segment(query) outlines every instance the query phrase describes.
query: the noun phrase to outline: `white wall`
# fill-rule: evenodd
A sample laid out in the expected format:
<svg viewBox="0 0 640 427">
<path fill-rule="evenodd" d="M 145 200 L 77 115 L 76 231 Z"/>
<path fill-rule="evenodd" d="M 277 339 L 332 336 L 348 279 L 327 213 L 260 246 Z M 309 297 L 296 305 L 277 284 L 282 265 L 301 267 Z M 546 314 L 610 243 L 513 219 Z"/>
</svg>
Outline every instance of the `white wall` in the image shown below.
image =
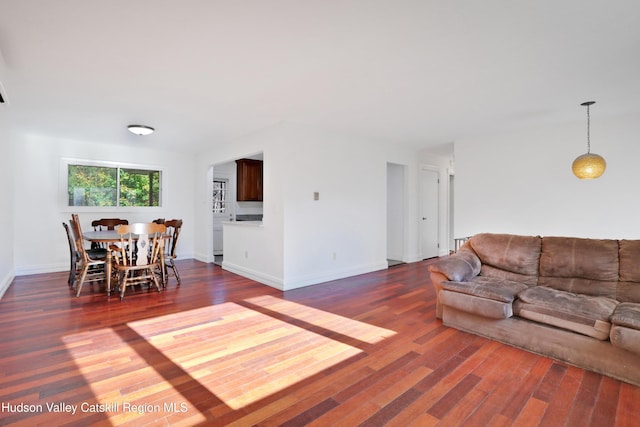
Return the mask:
<svg viewBox="0 0 640 427">
<path fill-rule="evenodd" d="M 256 133 L 244 136 L 229 143 L 212 146 L 211 150 L 198 154 L 195 167 L 196 175 L 194 184 L 196 199 L 194 215 L 197 226 L 201 231 L 194 236 L 194 254 L 196 259 L 206 262 L 213 262 L 213 231 L 210 176 L 211 166 L 262 153 L 264 161 L 263 178 L 263 228 L 234 226 L 230 232 L 225 232 L 224 241 L 224 265 L 226 269 L 282 289 L 282 279 L 284 275 L 282 187 L 279 181 L 281 176 L 279 169 L 286 156 L 280 152 L 281 127 L 275 126 Z"/>
<path fill-rule="evenodd" d="M 0 138 L 3 142 L 2 147 L 2 153 L 0 164 L 0 199 L 4 201 L 0 210 L 0 228 L 2 231 L 2 244 L 0 244 L 0 298 L 9 286 L 13 279 L 15 274 L 13 249 L 15 236 L 14 225 L 14 211 L 12 202 L 14 198 L 14 181 L 15 171 L 13 157 L 14 145 L 12 136 L 0 133 Z"/>
<path fill-rule="evenodd" d="M 179 258 L 192 258 L 194 227 L 193 215 L 194 197 L 193 183 L 195 178 L 193 171 L 194 156 L 175 152 L 167 152 L 138 148 L 125 148 L 119 145 L 117 149 L 110 145 L 35 137 L 24 137 L 17 142 L 14 156 L 15 174 L 15 188 L 14 205 L 15 215 L 13 228 L 16 232 L 14 247 L 14 264 L 17 275 L 66 270 L 69 266 L 68 244 L 61 223 L 69 220 L 71 212 L 78 212 L 84 230 L 89 230 L 91 219 L 116 216 L 125 218 L 132 222 L 143 221 L 147 222 L 159 217 L 184 219 L 184 224 L 177 250 Z M 125 163 L 146 164 L 164 168 L 165 197 L 162 208 L 154 208 L 112 212 L 82 212 L 81 208 L 64 207 L 60 200 L 60 176 L 61 158 L 72 158 L 88 160 L 99 160 Z"/>
<path fill-rule="evenodd" d="M 15 184 L 7 194 L 13 198 L 14 213 L 1 216 L 16 231 L 12 265 L 18 275 L 68 269 L 68 247 L 60 222 L 67 221 L 72 211 L 61 204 L 59 182 L 61 157 L 129 163 L 143 163 L 164 168 L 167 197 L 164 208 L 115 213 L 132 221 L 147 221 L 156 217 L 181 217 L 186 221 L 177 254 L 182 258 L 193 257 L 208 262 L 213 260 L 210 177 L 212 165 L 259 153 L 264 155 L 264 180 L 263 227 L 238 228 L 241 238 L 225 241 L 225 261 L 228 269 L 285 290 L 375 270 L 386 267 L 387 241 L 387 163 L 404 166 L 404 239 L 403 260 L 410 262 L 420 260 L 418 191 L 420 158 L 414 150 L 370 139 L 291 124 L 280 124 L 219 146 L 213 144 L 210 151 L 195 156 L 172 152 L 160 152 L 138 148 L 114 150 L 110 145 L 35 137 L 16 140 L 12 174 L 9 168 L 3 168 L 2 176 L 15 177 Z M 80 213 L 83 228 L 88 229 L 93 217 L 114 216 L 114 212 Z M 33 257 L 34 248 L 51 248 Z M 320 200 L 314 202 L 312 194 L 320 192 Z"/>
<path fill-rule="evenodd" d="M 285 283 L 286 288 L 298 287 L 385 268 L 387 251 L 386 230 L 387 203 L 386 199 L 387 173 L 387 160 L 379 143 L 354 136 L 298 126 L 289 126 L 283 139 L 287 147 L 287 159 L 282 165 L 284 211 Z M 319 200 L 313 200 L 313 192 L 319 192 Z"/>
<path fill-rule="evenodd" d="M 211 165 L 258 152 L 264 152 L 264 219 L 262 227 L 226 226 L 234 238 L 225 234 L 224 267 L 233 271 L 285 290 L 385 268 L 387 247 L 386 225 L 387 209 L 386 189 L 387 162 L 407 165 L 406 194 L 411 195 L 406 199 L 405 259 L 415 261 L 419 252 L 417 236 L 417 204 L 416 199 L 418 162 L 415 150 L 408 150 L 370 139 L 287 123 L 278 125 L 261 132 L 241 138 L 198 157 L 198 180 L 196 184 L 199 197 L 196 218 L 201 227 L 207 227 L 210 220 L 208 206 L 207 171 Z M 212 252 L 209 235 L 202 238 L 196 237 L 196 252 L 202 259 L 209 259 Z M 313 201 L 313 192 L 319 192 L 319 200 Z"/>
<path fill-rule="evenodd" d="M 640 157 L 640 115 L 606 119 L 591 116 L 591 151 L 601 155 L 607 160 L 607 169 L 601 178 L 594 180 L 579 180 L 571 173 L 571 165 L 575 157 L 586 152 L 586 123 L 577 123 L 555 128 L 455 141 L 456 173 L 455 222 L 456 234 L 471 235 L 482 232 L 499 232 L 532 235 L 551 235 L 602 238 L 640 239 L 639 215 L 640 211 L 638 161 Z"/>
<path fill-rule="evenodd" d="M 2 242 L 0 245 L 0 299 L 11 283 L 15 275 L 14 262 L 13 247 L 15 235 L 14 224 L 14 212 L 13 207 L 15 175 L 14 154 L 15 136 L 7 132 L 6 122 L 10 120 L 8 112 L 10 100 L 7 93 L 3 93 L 6 98 L 5 103 L 0 105 L 0 145 L 2 149 L 0 157 L 0 198 L 2 201 L 0 209 L 0 230 L 2 230 Z M 6 73 L 6 64 L 0 51 L 0 84 Z"/>
</svg>

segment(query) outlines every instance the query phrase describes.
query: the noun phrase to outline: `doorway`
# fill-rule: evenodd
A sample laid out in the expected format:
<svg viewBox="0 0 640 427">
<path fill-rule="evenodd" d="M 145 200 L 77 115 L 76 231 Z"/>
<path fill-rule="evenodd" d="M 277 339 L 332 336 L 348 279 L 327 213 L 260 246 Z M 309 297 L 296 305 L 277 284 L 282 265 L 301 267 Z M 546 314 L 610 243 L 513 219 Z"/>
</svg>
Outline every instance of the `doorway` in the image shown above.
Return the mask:
<svg viewBox="0 0 640 427">
<path fill-rule="evenodd" d="M 448 225 L 449 253 L 452 253 L 452 248 L 455 248 L 455 242 L 454 219 L 455 215 L 454 206 L 454 174 L 453 170 L 449 170 L 448 173 L 449 180 L 448 201 L 449 210 L 448 221 Z"/>
<path fill-rule="evenodd" d="M 225 178 L 213 178 L 213 185 L 212 199 L 213 209 L 213 219 L 214 257 L 221 259 L 216 259 L 216 263 L 221 262 L 223 253 L 223 240 L 222 225 L 223 221 L 229 220 L 229 180 Z"/>
<path fill-rule="evenodd" d="M 232 163 L 226 163 L 213 166 L 213 171 L 211 185 L 212 190 L 211 195 L 213 239 L 213 262 L 217 265 L 221 265 L 223 260 L 223 250 L 224 246 L 223 235 L 223 222 L 232 220 L 234 216 L 235 200 L 233 176 L 234 172 Z"/>
<path fill-rule="evenodd" d="M 237 196 L 238 190 L 237 159 L 214 164 L 210 169 L 208 176 L 208 188 L 210 200 L 208 207 L 212 232 L 209 236 L 209 258 L 215 265 L 222 265 L 224 254 L 224 237 L 223 226 L 224 222 L 243 221 L 261 221 L 263 216 L 263 201 L 239 201 Z M 239 159 L 263 160 L 263 152 L 245 155 Z"/>
<path fill-rule="evenodd" d="M 389 267 L 402 264 L 404 259 L 405 233 L 405 171 L 406 167 L 402 165 L 387 163 L 387 261 Z"/>
<path fill-rule="evenodd" d="M 438 168 L 429 166 L 422 166 L 420 172 L 420 198 L 421 208 L 420 212 L 421 216 L 420 226 L 422 259 L 426 259 L 439 256 L 439 251 L 440 247 L 439 240 L 439 194 L 440 174 Z"/>
</svg>

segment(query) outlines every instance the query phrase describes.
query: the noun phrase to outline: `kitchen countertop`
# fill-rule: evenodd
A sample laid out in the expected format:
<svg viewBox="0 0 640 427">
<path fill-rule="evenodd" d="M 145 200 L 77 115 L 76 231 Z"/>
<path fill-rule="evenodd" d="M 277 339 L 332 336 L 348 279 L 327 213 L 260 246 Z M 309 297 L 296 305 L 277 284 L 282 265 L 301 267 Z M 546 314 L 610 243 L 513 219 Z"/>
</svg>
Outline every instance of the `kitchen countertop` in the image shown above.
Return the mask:
<svg viewBox="0 0 640 427">
<path fill-rule="evenodd" d="M 260 221 L 225 221 L 221 223 L 224 225 L 245 226 L 256 227 L 262 227 L 264 222 Z"/>
</svg>

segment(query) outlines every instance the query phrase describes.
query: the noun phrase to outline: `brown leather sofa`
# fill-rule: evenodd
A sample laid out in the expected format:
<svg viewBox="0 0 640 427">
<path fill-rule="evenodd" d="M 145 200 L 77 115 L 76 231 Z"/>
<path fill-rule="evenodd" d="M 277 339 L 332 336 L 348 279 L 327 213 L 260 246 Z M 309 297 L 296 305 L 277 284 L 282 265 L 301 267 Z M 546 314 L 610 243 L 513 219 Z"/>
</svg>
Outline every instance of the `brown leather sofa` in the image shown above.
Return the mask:
<svg viewBox="0 0 640 427">
<path fill-rule="evenodd" d="M 455 254 L 439 260 L 428 267 L 437 295 L 437 316 L 442 319 L 444 325 L 483 336 L 640 386 L 640 240 L 607 240 L 560 237 L 524 236 L 486 233 L 474 236 Z"/>
</svg>

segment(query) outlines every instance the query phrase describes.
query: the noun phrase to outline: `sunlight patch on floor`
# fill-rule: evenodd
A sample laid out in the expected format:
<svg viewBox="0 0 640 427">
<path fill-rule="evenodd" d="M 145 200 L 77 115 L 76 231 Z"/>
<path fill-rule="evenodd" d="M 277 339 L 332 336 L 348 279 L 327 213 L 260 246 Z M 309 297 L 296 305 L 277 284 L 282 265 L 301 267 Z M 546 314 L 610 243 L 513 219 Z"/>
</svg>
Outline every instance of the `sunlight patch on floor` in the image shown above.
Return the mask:
<svg viewBox="0 0 640 427">
<path fill-rule="evenodd" d="M 394 331 L 379 327 L 324 311 L 286 300 L 270 296 L 261 296 L 245 300 L 250 303 L 270 310 L 325 329 L 345 335 L 370 344 L 375 344 L 391 336 L 396 335 Z"/>
<path fill-rule="evenodd" d="M 277 318 L 270 311 L 346 337 L 373 344 L 393 335 L 392 331 L 274 297 L 260 297 L 247 300 L 248 305 L 259 306 L 264 313 L 235 303 L 226 303 L 129 323 L 127 330 L 118 332 L 109 328 L 80 333 L 65 337 L 65 345 L 90 386 L 97 404 L 107 405 L 119 402 L 118 410 L 107 414 L 112 422 L 141 421 L 167 415 L 167 408 L 175 413 L 171 418 L 199 422 L 205 419 L 200 412 L 222 413 L 238 409 L 284 390 L 360 353 L 361 349 Z M 143 413 L 122 410 L 125 404 L 139 406 Z M 103 348 L 95 348 L 98 341 Z"/>
<path fill-rule="evenodd" d="M 191 311 L 187 315 L 179 314 L 132 323 L 128 325 L 226 404 L 234 409 L 239 409 L 312 376 L 333 365 L 360 353 L 358 349 L 269 316 L 233 303 L 227 303 Z M 179 330 L 171 330 L 175 320 L 183 321 Z"/>
<path fill-rule="evenodd" d="M 114 426 L 133 421 L 141 424 L 168 416 L 172 419 L 188 420 L 196 424 L 207 420 L 189 401 L 175 391 L 175 387 L 192 380 L 186 376 L 168 381 L 129 345 L 111 327 L 65 336 L 63 340 L 77 367 L 91 388 L 93 398 L 79 402 L 66 402 L 78 405 L 78 412 L 91 413 L 100 413 L 107 417 Z"/>
</svg>

